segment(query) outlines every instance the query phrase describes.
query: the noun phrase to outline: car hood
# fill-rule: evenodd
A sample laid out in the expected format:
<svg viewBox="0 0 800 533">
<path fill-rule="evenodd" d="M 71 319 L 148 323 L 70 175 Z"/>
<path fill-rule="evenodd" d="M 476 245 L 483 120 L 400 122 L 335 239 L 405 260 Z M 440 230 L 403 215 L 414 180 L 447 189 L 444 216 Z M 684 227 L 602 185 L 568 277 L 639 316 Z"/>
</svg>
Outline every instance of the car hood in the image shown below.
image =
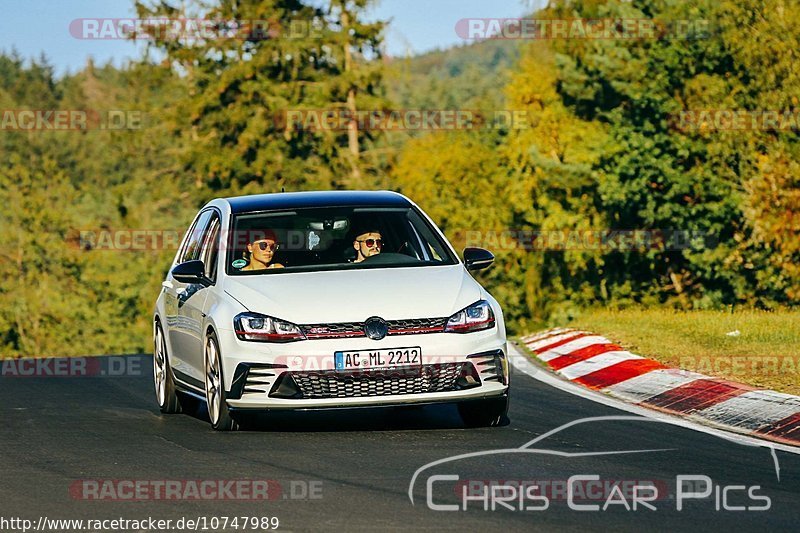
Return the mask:
<svg viewBox="0 0 800 533">
<path fill-rule="evenodd" d="M 481 288 L 460 264 L 449 266 L 351 270 L 304 273 L 283 273 L 252 276 L 230 277 L 225 280 L 224 290 L 251 311 L 269 315 L 300 324 L 347 322 L 360 322 L 372 316 L 379 316 L 387 320 L 447 317 L 480 299 Z"/>
</svg>

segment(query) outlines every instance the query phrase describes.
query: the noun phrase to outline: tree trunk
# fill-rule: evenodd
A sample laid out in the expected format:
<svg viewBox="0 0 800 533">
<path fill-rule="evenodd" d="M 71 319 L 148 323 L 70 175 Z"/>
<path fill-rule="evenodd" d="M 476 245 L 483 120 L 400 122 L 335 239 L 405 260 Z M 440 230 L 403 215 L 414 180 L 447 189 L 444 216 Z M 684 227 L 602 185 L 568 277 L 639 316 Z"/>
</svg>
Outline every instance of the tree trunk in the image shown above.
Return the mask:
<svg viewBox="0 0 800 533">
<path fill-rule="evenodd" d="M 360 184 L 361 176 L 359 165 L 360 149 L 359 148 L 356 97 L 356 89 L 351 83 L 347 95 L 347 109 L 350 115 L 350 119 L 347 128 L 352 181 L 354 185 Z M 349 15 L 343 7 L 341 18 L 342 31 L 345 37 L 344 47 L 345 69 L 346 74 L 352 73 L 353 69 L 353 62 L 352 53 L 349 36 L 350 22 Z"/>
</svg>

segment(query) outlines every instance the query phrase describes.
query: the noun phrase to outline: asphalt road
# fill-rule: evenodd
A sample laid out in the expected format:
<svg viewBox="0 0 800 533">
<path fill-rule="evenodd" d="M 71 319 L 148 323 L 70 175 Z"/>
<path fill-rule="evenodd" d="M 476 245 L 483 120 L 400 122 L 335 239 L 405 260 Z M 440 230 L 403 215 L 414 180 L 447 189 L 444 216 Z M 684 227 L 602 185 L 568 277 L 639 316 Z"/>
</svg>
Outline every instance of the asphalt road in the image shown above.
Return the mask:
<svg viewBox="0 0 800 533">
<path fill-rule="evenodd" d="M 600 420 L 571 426 L 534 444 L 538 452 L 519 453 L 519 447 L 562 425 L 582 418 L 629 414 L 571 395 L 515 371 L 509 426 L 489 429 L 464 429 L 453 407 L 333 411 L 269 415 L 257 420 L 253 430 L 227 434 L 212 432 L 200 406 L 193 414 L 162 416 L 155 405 L 150 368 L 145 365 L 138 375 L 119 377 L 0 377 L 0 452 L 3 460 L 0 478 L 0 518 L 51 519 L 171 519 L 207 517 L 277 517 L 283 531 L 320 530 L 355 531 L 398 530 L 516 531 L 545 530 L 676 530 L 797 531 L 800 517 L 800 456 L 778 451 L 780 481 L 769 449 L 741 445 L 718 437 L 667 424 L 628 420 Z M 154 490 L 159 481 L 182 481 L 182 491 L 194 480 L 271 480 L 269 501 L 203 499 L 181 501 L 108 499 L 129 496 L 121 482 L 139 481 Z M 519 500 L 485 511 L 481 500 L 467 500 L 468 510 L 431 510 L 427 504 L 427 483 L 431 475 L 458 476 L 458 480 L 434 478 L 431 499 L 437 506 L 463 503 L 460 483 L 471 482 L 472 496 L 492 494 L 485 484 L 491 481 L 509 486 L 536 479 L 549 503 L 544 510 L 519 510 Z M 572 510 L 562 490 L 573 475 L 595 475 L 628 488 L 621 497 L 630 505 L 632 485 L 655 485 L 660 494 L 649 505 L 627 510 L 621 502 L 601 510 L 608 493 L 590 491 L 588 499 L 580 499 L 585 485 L 576 483 L 576 504 L 600 504 L 600 511 Z M 683 510 L 677 511 L 676 476 L 707 476 L 715 487 L 707 498 L 682 499 Z M 503 449 L 507 451 L 454 460 L 420 471 L 412 488 L 414 505 L 407 494 L 415 472 L 426 464 L 460 454 Z M 598 455 L 574 455 L 588 453 L 656 449 L 663 451 Z M 544 507 L 545 499 L 523 498 L 523 507 Z M 768 498 L 769 510 L 725 510 L 722 506 L 764 507 Z M 704 491 L 700 481 L 687 490 Z M 223 530 L 206 521 L 207 530 Z"/>
</svg>

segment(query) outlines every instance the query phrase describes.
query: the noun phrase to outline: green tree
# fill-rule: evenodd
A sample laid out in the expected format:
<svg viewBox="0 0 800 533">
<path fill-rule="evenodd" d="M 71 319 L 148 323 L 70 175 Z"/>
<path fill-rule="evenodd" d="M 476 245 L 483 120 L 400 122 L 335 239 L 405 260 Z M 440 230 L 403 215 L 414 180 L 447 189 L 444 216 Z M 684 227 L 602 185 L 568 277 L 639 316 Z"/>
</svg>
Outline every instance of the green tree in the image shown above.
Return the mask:
<svg viewBox="0 0 800 533">
<path fill-rule="evenodd" d="M 83 261 L 79 250 L 66 246 L 68 229 L 73 221 L 71 210 L 78 194 L 53 159 L 33 154 L 32 149 L 24 158 L 21 153 L 10 154 L 0 168 L 0 202 L 5 208 L 0 211 L 0 257 L 0 344 L 4 354 L 49 355 L 75 355 L 84 342 L 83 335 L 89 332 L 96 322 L 91 303 L 91 294 L 80 280 Z M 74 327 L 62 327 L 66 318 Z"/>
<path fill-rule="evenodd" d="M 603 211 L 612 227 L 671 229 L 708 235 L 713 246 L 617 255 L 607 269 L 609 287 L 632 288 L 637 300 L 653 292 L 662 301 L 674 300 L 684 306 L 710 307 L 740 302 L 768 305 L 772 302 L 787 302 L 793 285 L 790 272 L 796 250 L 791 244 L 781 245 L 782 267 L 775 271 L 775 262 L 764 260 L 778 241 L 765 236 L 763 219 L 774 219 L 792 197 L 779 195 L 783 202 L 768 204 L 766 180 L 772 175 L 772 186 L 792 187 L 790 175 L 774 176 L 790 168 L 780 162 L 796 152 L 797 132 L 763 131 L 726 131 L 697 124 L 675 128 L 679 113 L 706 110 L 771 110 L 796 108 L 797 73 L 792 57 L 800 43 L 792 25 L 800 13 L 796 4 L 777 0 L 678 3 L 659 0 L 635 2 L 558 1 L 552 11 L 556 17 L 653 19 L 667 21 L 709 22 L 708 34 L 681 35 L 667 34 L 656 39 L 570 40 L 556 43 L 559 65 L 559 87 L 563 99 L 576 115 L 608 123 L 613 142 L 596 166 Z M 780 242 L 797 242 L 797 228 L 786 224 Z M 771 264 L 770 275 L 756 273 Z M 772 205 L 764 209 L 752 209 L 748 205 Z"/>
<path fill-rule="evenodd" d="M 332 1 L 325 9 L 297 0 L 222 0 L 205 9 L 180 11 L 166 2 L 136 2 L 140 16 L 184 17 L 199 16 L 231 26 L 233 20 L 252 27 L 241 37 L 194 40 L 169 39 L 163 35 L 154 44 L 167 54 L 169 64 L 187 78 L 191 91 L 177 103 L 173 127 L 187 142 L 186 171 L 192 174 L 203 195 L 223 190 L 231 194 L 292 190 L 366 186 L 381 169 L 371 167 L 361 152 L 369 150 L 374 132 L 361 132 L 349 125 L 343 129 L 309 129 L 282 119 L 287 111 L 353 110 L 373 106 L 383 95 L 379 69 L 369 67 L 366 60 L 379 61 L 382 23 L 364 23 L 364 13 L 369 2 L 365 0 Z M 259 21 L 269 21 L 268 35 L 256 27 Z"/>
</svg>

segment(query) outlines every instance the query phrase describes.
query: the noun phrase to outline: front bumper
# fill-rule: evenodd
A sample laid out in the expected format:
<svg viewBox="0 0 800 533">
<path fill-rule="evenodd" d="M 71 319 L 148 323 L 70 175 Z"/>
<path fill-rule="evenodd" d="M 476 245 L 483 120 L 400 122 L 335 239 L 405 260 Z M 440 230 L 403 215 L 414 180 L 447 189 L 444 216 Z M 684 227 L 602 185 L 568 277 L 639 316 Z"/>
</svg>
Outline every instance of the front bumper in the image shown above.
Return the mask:
<svg viewBox="0 0 800 533">
<path fill-rule="evenodd" d="M 343 408 L 350 407 L 449 402 L 502 396 L 508 389 L 507 345 L 495 330 L 464 335 L 439 333 L 388 338 L 378 341 L 363 339 L 314 340 L 281 345 L 251 343 L 228 338 L 222 352 L 228 404 L 233 409 L 276 409 Z M 390 370 L 364 371 L 356 373 L 336 372 L 332 356 L 335 351 L 411 347 L 418 347 L 422 349 L 422 366 L 414 369 L 402 367 Z"/>
</svg>

